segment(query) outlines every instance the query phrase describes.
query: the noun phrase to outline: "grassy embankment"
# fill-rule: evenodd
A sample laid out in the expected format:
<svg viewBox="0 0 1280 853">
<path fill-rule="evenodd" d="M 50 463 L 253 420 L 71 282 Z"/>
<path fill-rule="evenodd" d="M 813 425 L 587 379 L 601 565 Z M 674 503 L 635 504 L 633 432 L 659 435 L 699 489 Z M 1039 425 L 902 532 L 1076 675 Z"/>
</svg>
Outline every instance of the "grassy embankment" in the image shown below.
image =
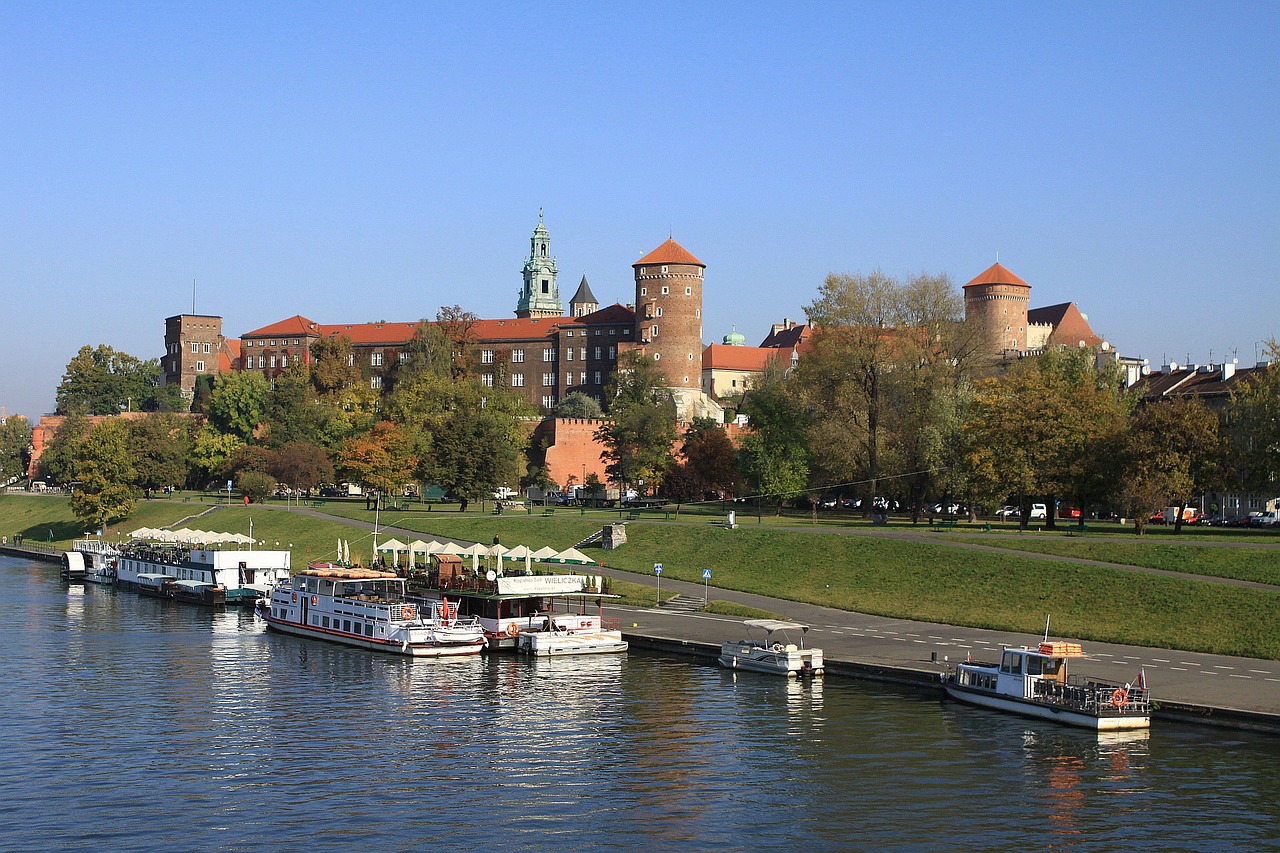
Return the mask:
<svg viewBox="0 0 1280 853">
<path fill-rule="evenodd" d="M 590 551 L 611 566 L 650 577 L 654 561 L 664 563 L 664 577 L 699 582 L 702 568 L 713 568 L 716 586 L 892 617 L 1034 633 L 1043 629 L 1045 613 L 1052 613 L 1055 635 L 1143 645 L 1280 659 L 1280 593 L 1037 559 L 1031 554 L 980 552 L 932 543 L 787 531 L 764 525 L 730 531 L 708 521 L 698 524 L 641 521 L 628 526 L 629 544 L 614 552 Z M 573 515 L 552 517 L 466 513 L 383 512 L 381 525 L 488 543 L 498 534 L 506 545 L 568 547 L 597 529 L 602 519 Z M 338 537 L 350 539 L 353 553 L 366 556 L 372 545 L 370 532 L 340 522 L 258 507 L 232 506 L 188 524 L 205 529 L 245 531 L 252 516 L 256 538 L 292 547 L 295 563 L 332 558 Z M 7 496 L 0 499 L 0 533 L 24 532 L 34 539 L 48 527 L 68 532 L 67 541 L 79 532 L 62 498 Z M 137 514 L 122 529 L 165 523 L 158 517 L 168 513 L 174 521 L 193 512 L 193 506 L 174 502 L 140 502 Z M 361 505 L 330 503 L 324 509 L 368 522 L 373 518 Z M 651 603 L 652 591 L 635 585 L 637 603 Z M 1217 554 L 1221 566 L 1235 559 L 1231 554 Z M 631 598 L 628 584 L 616 588 Z M 1149 543 L 1135 542 L 1132 547 L 1145 550 Z M 1178 550 L 1166 541 L 1151 544 Z M 1257 549 L 1211 549 L 1231 552 Z"/>
</svg>

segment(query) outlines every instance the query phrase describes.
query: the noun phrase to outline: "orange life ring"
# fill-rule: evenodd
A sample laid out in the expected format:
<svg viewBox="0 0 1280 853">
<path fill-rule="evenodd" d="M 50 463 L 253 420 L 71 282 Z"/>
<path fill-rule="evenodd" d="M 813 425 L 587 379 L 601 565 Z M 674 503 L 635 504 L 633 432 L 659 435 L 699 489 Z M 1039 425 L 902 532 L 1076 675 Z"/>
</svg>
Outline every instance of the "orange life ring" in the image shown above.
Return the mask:
<svg viewBox="0 0 1280 853">
<path fill-rule="evenodd" d="M 402 609 L 402 619 L 411 620 L 415 617 L 415 611 L 412 605 L 405 605 Z"/>
<path fill-rule="evenodd" d="M 318 596 L 316 595 L 312 595 L 311 600 L 311 605 L 314 606 L 318 605 Z"/>
<path fill-rule="evenodd" d="M 1127 701 L 1127 691 L 1123 688 L 1117 688 L 1111 695 L 1111 704 L 1118 709 L 1122 707 Z"/>
<path fill-rule="evenodd" d="M 298 597 L 296 592 L 295 591 L 292 595 L 291 602 L 293 603 L 297 603 Z"/>
<path fill-rule="evenodd" d="M 514 636 L 519 633 L 519 626 L 516 622 L 511 622 L 507 627 L 507 634 Z"/>
</svg>

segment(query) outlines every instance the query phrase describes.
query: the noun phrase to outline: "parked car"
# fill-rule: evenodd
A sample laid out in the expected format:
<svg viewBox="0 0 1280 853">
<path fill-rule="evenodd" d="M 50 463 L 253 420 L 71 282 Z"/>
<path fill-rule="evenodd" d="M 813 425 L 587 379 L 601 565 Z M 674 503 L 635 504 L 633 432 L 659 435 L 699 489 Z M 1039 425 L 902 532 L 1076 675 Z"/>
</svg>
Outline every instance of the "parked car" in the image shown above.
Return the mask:
<svg viewBox="0 0 1280 853">
<path fill-rule="evenodd" d="M 1005 505 L 995 513 L 996 517 L 1004 519 L 1015 518 L 1020 515 L 1020 511 L 1019 507 L 1012 505 Z"/>
<path fill-rule="evenodd" d="M 1250 526 L 1257 527 L 1270 527 L 1280 525 L 1280 511 L 1272 511 L 1263 513 L 1255 517 L 1251 513 Z"/>
<path fill-rule="evenodd" d="M 1032 520 L 1040 519 L 1041 520 L 1047 519 L 1047 509 L 1045 504 L 1041 503 L 1033 503 L 1028 517 Z"/>
<path fill-rule="evenodd" d="M 1066 506 L 1059 506 L 1058 517 L 1061 519 L 1078 519 L 1081 517 L 1082 513 L 1079 508 Z"/>
</svg>

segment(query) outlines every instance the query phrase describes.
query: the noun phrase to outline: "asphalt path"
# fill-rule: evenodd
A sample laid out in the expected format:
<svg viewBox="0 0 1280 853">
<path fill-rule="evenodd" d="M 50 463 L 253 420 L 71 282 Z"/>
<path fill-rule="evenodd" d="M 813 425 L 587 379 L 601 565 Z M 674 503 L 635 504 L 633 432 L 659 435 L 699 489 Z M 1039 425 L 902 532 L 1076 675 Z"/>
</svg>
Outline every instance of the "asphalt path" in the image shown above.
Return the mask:
<svg viewBox="0 0 1280 853">
<path fill-rule="evenodd" d="M 830 660 L 894 667 L 941 674 L 956 662 L 969 658 L 997 662 L 1002 646 L 1035 645 L 1042 636 L 887 618 L 773 598 L 709 586 L 710 599 L 740 603 L 810 626 L 805 645 L 821 647 Z M 1071 672 L 1132 684 L 1143 671 L 1153 699 L 1194 705 L 1280 715 L 1280 661 L 1214 655 L 1089 641 L 1083 643 L 1087 658 L 1071 662 Z M 622 620 L 625 633 L 719 645 L 745 636 L 741 618 L 699 612 L 687 613 L 657 608 L 658 577 L 595 566 L 590 572 L 655 587 L 655 608 L 613 607 L 609 611 Z M 792 531 L 836 535 L 863 535 L 921 541 L 938 545 L 1012 553 L 1008 549 L 954 542 L 925 531 L 898 531 L 873 528 L 847 529 L 792 527 Z M 1103 566 L 1139 572 L 1177 576 L 1199 581 L 1278 589 L 1270 585 L 1036 553 L 1034 558 Z M 306 507 L 269 507 L 274 510 L 297 512 L 373 531 L 374 524 L 331 515 Z M 665 578 L 660 582 L 664 594 L 678 593 L 702 598 L 704 585 Z M 428 534 L 392 526 L 378 526 L 379 534 L 418 538 Z M 437 540 L 472 543 L 429 534 Z M 1051 639 L 1074 639 L 1051 635 Z"/>
</svg>

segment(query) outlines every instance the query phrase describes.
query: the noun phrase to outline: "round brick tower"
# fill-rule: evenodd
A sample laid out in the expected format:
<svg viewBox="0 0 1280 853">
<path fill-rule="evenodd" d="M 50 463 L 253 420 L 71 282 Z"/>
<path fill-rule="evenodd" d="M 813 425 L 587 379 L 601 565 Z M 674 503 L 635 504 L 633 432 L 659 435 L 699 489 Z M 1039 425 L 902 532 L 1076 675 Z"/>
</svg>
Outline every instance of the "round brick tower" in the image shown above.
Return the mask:
<svg viewBox="0 0 1280 853">
<path fill-rule="evenodd" d="M 1027 345 L 1028 306 L 1031 286 L 997 262 L 964 286 L 965 312 L 966 323 L 976 326 L 984 342 L 983 350 L 991 356 L 998 356 L 1006 350 L 1026 351 Z"/>
<path fill-rule="evenodd" d="M 633 264 L 636 284 L 636 340 L 642 344 L 645 356 L 652 359 L 666 378 L 667 386 L 674 389 L 700 390 L 701 384 L 702 324 L 701 313 L 704 264 L 674 240 L 668 240 Z"/>
</svg>

